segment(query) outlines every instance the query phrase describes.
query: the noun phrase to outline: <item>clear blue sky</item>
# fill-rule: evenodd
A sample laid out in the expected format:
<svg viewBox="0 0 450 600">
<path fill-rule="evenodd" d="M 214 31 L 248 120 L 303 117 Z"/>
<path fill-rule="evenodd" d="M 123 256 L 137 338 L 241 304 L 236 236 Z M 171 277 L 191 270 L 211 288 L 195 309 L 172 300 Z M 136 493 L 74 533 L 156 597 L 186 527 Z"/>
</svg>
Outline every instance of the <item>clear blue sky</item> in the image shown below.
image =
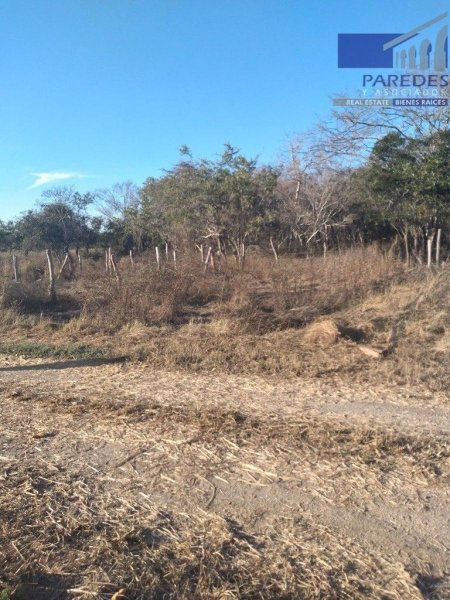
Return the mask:
<svg viewBox="0 0 450 600">
<path fill-rule="evenodd" d="M 248 156 L 260 155 L 263 161 L 276 160 L 287 137 L 306 130 L 330 111 L 330 95 L 357 88 L 360 79 L 354 71 L 337 69 L 337 33 L 404 32 L 448 9 L 446 1 L 338 0 L 71 0 L 0 0 L 0 219 L 7 219 L 32 206 L 43 190 L 54 184 L 73 184 L 82 192 L 130 179 L 140 185 L 149 175 L 157 175 L 177 161 L 179 145 L 187 144 L 197 156 L 214 156 L 227 140 L 240 148 Z M 31 173 L 73 173 L 76 177 L 31 188 L 36 179 Z"/>
</svg>

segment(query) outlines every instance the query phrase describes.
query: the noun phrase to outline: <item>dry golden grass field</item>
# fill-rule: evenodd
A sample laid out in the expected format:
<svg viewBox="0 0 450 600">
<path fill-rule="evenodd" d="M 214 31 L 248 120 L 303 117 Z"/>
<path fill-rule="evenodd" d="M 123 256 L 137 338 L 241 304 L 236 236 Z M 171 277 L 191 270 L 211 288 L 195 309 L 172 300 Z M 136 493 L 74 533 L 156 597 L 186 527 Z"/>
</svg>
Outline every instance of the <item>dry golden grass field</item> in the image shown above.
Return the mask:
<svg viewBox="0 0 450 600">
<path fill-rule="evenodd" d="M 102 261 L 84 260 L 82 273 L 57 281 L 58 303 L 49 304 L 44 259 L 38 254 L 20 258 L 21 281 L 11 282 L 10 257 L 3 254 L 0 320 L 0 600 L 124 599 L 131 600 L 319 599 L 448 600 L 450 596 L 450 311 L 450 274 L 448 266 L 433 270 L 408 268 L 374 246 L 312 259 L 281 259 L 279 265 L 254 252 L 242 273 L 230 261 L 205 274 L 192 256 L 156 271 L 148 256 L 138 257 L 134 268 L 123 258 L 118 265 L 119 278 L 103 272 Z"/>
</svg>

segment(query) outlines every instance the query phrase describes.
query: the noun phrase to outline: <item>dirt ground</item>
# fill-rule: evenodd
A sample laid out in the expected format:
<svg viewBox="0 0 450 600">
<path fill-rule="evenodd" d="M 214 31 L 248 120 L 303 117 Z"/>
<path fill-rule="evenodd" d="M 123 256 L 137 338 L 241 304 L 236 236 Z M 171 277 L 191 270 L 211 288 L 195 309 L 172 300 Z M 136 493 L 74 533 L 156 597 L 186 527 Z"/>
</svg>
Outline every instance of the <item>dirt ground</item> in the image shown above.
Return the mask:
<svg viewBox="0 0 450 600">
<path fill-rule="evenodd" d="M 147 366 L 102 360 L 49 362 L 41 360 L 0 358 L 0 593 L 17 598 L 146 598 L 423 598 L 450 599 L 450 404 L 447 396 L 416 387 L 375 386 L 332 377 L 302 381 L 214 374 L 204 375 L 156 371 Z"/>
</svg>

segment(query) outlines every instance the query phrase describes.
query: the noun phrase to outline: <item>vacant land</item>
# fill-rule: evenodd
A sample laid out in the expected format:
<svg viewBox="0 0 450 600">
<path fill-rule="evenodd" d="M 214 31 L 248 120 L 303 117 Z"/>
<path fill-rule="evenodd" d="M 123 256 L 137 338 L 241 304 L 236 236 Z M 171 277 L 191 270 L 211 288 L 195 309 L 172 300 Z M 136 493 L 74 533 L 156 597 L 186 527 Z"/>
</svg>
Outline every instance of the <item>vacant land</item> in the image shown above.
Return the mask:
<svg viewBox="0 0 450 600">
<path fill-rule="evenodd" d="M 62 284 L 64 297 L 57 306 L 12 304 L 3 308 L 0 329 L 0 598 L 31 599 L 287 599 L 448 599 L 450 595 L 450 446 L 448 269 L 413 271 L 380 260 L 378 272 L 365 254 L 350 256 L 339 273 L 334 257 L 311 264 L 293 280 L 302 261 L 272 272 L 192 276 L 182 273 L 154 273 L 145 281 L 139 269 L 127 279 L 88 278 L 90 265 L 78 280 Z"/>
<path fill-rule="evenodd" d="M 125 598 L 449 598 L 449 502 L 450 408 L 445 396 L 421 388 L 350 385 L 338 381 L 269 381 L 255 377 L 176 375 L 140 366 L 83 361 L 51 363 L 26 359 L 1 361 L 2 422 L 0 448 L 2 466 L 0 551 L 3 586 L 13 588 L 17 598 L 109 598 L 123 587 Z"/>
</svg>

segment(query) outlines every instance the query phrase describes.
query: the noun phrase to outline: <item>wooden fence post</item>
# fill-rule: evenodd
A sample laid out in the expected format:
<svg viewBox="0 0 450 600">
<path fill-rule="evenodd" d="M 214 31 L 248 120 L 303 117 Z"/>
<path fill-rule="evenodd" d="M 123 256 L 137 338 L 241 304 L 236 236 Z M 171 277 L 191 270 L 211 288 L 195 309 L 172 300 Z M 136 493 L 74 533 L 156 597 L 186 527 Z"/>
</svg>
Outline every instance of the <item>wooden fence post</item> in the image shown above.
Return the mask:
<svg viewBox="0 0 450 600">
<path fill-rule="evenodd" d="M 279 261 L 278 253 L 277 252 L 275 246 L 273 242 L 272 236 L 270 236 L 270 243 L 272 251 L 274 255 L 276 264 L 278 265 Z"/>
<path fill-rule="evenodd" d="M 442 230 L 440 227 L 437 231 L 436 241 L 435 256 L 436 265 L 439 266 L 440 264 L 440 252 L 441 240 Z"/>
<path fill-rule="evenodd" d="M 432 264 L 432 247 L 435 235 L 435 229 L 433 229 L 430 235 L 430 232 L 427 238 L 427 268 L 431 268 Z"/>
<path fill-rule="evenodd" d="M 14 281 L 17 282 L 19 281 L 18 266 L 18 259 L 16 255 L 14 253 L 12 258 L 14 277 Z"/>
<path fill-rule="evenodd" d="M 116 280 L 119 281 L 120 279 L 116 263 L 114 255 L 111 251 L 111 248 L 110 251 L 110 260 L 111 268 L 114 273 Z"/>
<path fill-rule="evenodd" d="M 214 253 L 211 248 L 210 261 L 213 274 L 214 273 L 216 272 L 216 268 L 215 261 Z"/>
<path fill-rule="evenodd" d="M 133 255 L 133 251 L 134 250 L 130 249 L 129 253 L 131 265 L 132 267 L 133 270 L 135 266 L 135 264 Z"/>
<path fill-rule="evenodd" d="M 155 250 L 157 265 L 157 269 L 160 270 L 160 256 L 159 247 L 157 246 L 156 245 Z"/>
<path fill-rule="evenodd" d="M 47 248 L 46 253 L 48 262 L 49 276 L 50 283 L 49 286 L 49 291 L 50 299 L 52 303 L 57 303 L 57 298 L 55 284 L 54 266 L 51 251 Z"/>
<path fill-rule="evenodd" d="M 82 261 L 81 254 L 78 247 L 77 249 L 76 247 L 76 255 L 78 260 L 79 270 L 80 274 L 82 271 Z"/>
<path fill-rule="evenodd" d="M 208 263 L 209 263 L 212 250 L 211 246 L 209 246 L 206 258 L 204 264 L 204 270 L 205 274 L 208 268 Z"/>
</svg>

